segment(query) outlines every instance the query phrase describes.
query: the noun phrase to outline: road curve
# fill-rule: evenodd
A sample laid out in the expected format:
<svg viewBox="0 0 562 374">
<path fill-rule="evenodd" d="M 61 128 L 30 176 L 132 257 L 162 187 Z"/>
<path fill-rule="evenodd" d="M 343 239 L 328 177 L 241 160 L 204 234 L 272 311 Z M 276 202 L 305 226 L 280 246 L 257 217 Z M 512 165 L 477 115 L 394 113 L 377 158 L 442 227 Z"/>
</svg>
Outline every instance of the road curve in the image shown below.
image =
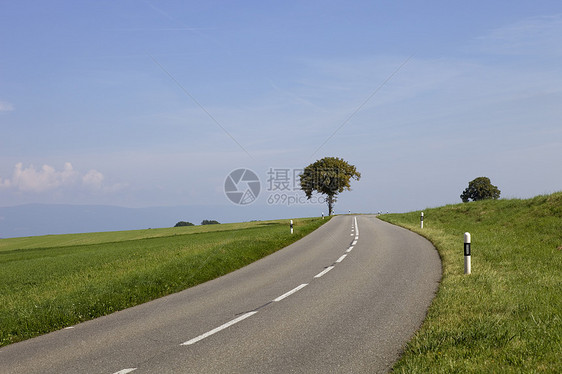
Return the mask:
<svg viewBox="0 0 562 374">
<path fill-rule="evenodd" d="M 411 232 L 383 222 L 372 216 L 338 216 L 311 234 L 286 248 L 235 272 L 185 291 L 104 317 L 0 349 L 0 373 L 98 373 L 102 374 L 151 373 L 369 373 L 388 372 L 404 345 L 418 328 L 437 289 L 441 274 L 441 264 L 437 252 L 428 241 Z"/>
</svg>

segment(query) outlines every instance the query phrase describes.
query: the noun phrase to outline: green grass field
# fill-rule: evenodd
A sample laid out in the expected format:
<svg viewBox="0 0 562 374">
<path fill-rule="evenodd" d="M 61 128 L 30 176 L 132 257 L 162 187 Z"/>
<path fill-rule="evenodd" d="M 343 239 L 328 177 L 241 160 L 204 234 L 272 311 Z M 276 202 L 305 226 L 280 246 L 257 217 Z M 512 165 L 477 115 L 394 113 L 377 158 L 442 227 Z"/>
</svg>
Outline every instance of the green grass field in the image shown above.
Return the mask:
<svg viewBox="0 0 562 374">
<path fill-rule="evenodd" d="M 424 324 L 407 346 L 401 360 L 394 366 L 394 373 L 562 373 L 562 192 L 526 200 L 488 200 L 424 210 L 424 229 L 420 229 L 420 212 L 385 215 L 382 219 L 417 232 L 431 240 L 439 251 L 443 265 L 443 277 L 438 293 L 431 306 Z M 463 232 L 470 232 L 472 236 L 472 275 L 464 275 Z"/>
<path fill-rule="evenodd" d="M 235 270 L 276 251 L 303 237 L 324 223 L 329 219 L 309 218 L 294 220 L 295 234 L 290 234 L 288 220 L 270 221 L 116 232 L 92 233 L 5 239 L 0 239 L 0 347 L 130 307 L 193 286 Z"/>
</svg>

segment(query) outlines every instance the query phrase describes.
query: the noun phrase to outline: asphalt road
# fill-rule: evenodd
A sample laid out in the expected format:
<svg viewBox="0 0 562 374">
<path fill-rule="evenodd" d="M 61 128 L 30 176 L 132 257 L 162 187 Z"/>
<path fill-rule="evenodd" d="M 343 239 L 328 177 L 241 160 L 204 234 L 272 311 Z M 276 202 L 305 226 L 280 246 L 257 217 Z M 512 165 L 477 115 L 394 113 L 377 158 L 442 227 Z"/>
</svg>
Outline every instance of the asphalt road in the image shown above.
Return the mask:
<svg viewBox="0 0 562 374">
<path fill-rule="evenodd" d="M 422 323 L 429 305 L 437 289 L 441 274 L 441 264 L 437 252 L 429 242 L 416 234 L 380 221 L 373 216 L 338 216 L 308 236 L 288 247 L 233 273 L 182 292 L 104 317 L 0 349 L 0 373 L 98 373 L 102 374 L 153 373 L 368 373 L 387 372 L 398 358 L 403 347 Z"/>
</svg>

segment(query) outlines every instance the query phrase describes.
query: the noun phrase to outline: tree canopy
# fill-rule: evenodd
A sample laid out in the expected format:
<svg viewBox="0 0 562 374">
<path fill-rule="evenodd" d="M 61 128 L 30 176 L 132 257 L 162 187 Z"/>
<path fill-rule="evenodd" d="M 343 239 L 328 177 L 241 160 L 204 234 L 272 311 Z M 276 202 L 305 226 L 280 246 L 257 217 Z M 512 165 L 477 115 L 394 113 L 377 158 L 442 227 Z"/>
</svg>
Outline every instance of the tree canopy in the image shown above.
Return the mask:
<svg viewBox="0 0 562 374">
<path fill-rule="evenodd" d="M 490 179 L 486 177 L 478 177 L 471 181 L 470 181 L 468 186 L 463 192 L 460 196 L 463 202 L 467 202 L 471 199 L 475 201 L 487 199 L 499 199 L 501 191 L 499 190 L 497 186 L 492 185 Z"/>
<path fill-rule="evenodd" d="M 301 188 L 305 193 L 309 200 L 312 196 L 313 192 L 315 192 L 326 195 L 329 213 L 330 216 L 333 211 L 333 206 L 336 201 L 337 195 L 345 190 L 351 190 L 350 183 L 351 179 L 359 180 L 361 176 L 354 165 L 348 164 L 345 160 L 335 157 L 326 157 L 307 166 L 300 176 L 300 182 Z"/>
<path fill-rule="evenodd" d="M 214 220 L 204 220 L 201 223 L 201 225 L 220 224 L 218 221 Z"/>
<path fill-rule="evenodd" d="M 193 226 L 194 226 L 194 224 L 190 222 L 184 221 L 179 221 L 179 223 L 178 221 L 174 227 Z"/>
</svg>

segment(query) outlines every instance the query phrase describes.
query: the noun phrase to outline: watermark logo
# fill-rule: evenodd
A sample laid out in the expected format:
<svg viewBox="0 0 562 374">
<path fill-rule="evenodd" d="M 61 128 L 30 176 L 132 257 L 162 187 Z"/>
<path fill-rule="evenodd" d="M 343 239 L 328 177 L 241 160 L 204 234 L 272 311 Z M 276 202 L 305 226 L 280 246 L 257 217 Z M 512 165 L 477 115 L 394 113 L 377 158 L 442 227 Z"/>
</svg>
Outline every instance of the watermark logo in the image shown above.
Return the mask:
<svg viewBox="0 0 562 374">
<path fill-rule="evenodd" d="M 321 194 L 316 194 L 308 198 L 305 194 L 301 185 L 301 177 L 305 170 L 301 168 L 269 168 L 265 173 L 266 176 L 264 186 L 265 201 L 269 205 L 281 205 L 290 206 L 299 205 L 322 204 L 326 203 L 326 197 Z M 248 205 L 256 201 L 260 193 L 261 189 L 260 179 L 256 173 L 249 169 L 244 168 L 240 168 L 231 172 L 226 178 L 224 186 L 225 194 L 230 201 L 237 205 Z M 328 169 L 315 170 L 314 174 L 305 178 L 306 187 L 312 187 L 319 188 L 323 191 L 337 191 L 339 186 L 339 181 L 338 176 L 339 170 L 334 168 L 326 168 Z"/>
<path fill-rule="evenodd" d="M 248 205 L 254 202 L 259 195 L 261 187 L 259 178 L 251 169 L 240 168 L 233 171 L 228 175 L 225 181 L 224 188 L 225 193 L 229 200 L 235 204 L 240 205 Z"/>
<path fill-rule="evenodd" d="M 270 168 L 267 172 L 267 183 L 266 190 L 270 193 L 266 200 L 268 205 L 284 205 L 289 206 L 298 205 L 319 204 L 323 204 L 326 200 L 322 197 L 313 196 L 310 200 L 305 196 L 301 186 L 300 177 L 305 170 L 301 168 Z"/>
</svg>

